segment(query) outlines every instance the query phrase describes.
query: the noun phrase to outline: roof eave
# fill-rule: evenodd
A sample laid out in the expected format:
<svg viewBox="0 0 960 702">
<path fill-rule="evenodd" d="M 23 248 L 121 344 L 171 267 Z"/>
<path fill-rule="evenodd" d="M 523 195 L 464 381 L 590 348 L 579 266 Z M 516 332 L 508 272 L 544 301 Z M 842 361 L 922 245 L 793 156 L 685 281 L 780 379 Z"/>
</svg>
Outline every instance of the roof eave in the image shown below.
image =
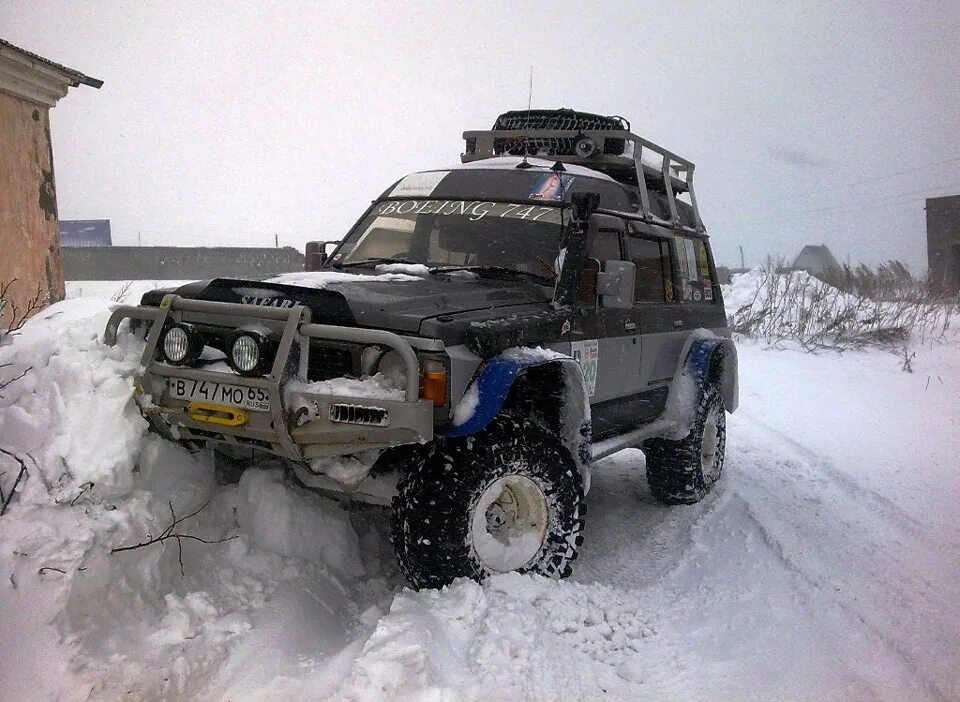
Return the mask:
<svg viewBox="0 0 960 702">
<path fill-rule="evenodd" d="M 70 87 L 77 87 L 82 84 L 98 89 L 103 85 L 103 81 L 86 75 L 77 70 L 66 67 L 0 39 L 0 90 L 48 107 L 53 107 L 60 98 L 64 97 Z"/>
</svg>

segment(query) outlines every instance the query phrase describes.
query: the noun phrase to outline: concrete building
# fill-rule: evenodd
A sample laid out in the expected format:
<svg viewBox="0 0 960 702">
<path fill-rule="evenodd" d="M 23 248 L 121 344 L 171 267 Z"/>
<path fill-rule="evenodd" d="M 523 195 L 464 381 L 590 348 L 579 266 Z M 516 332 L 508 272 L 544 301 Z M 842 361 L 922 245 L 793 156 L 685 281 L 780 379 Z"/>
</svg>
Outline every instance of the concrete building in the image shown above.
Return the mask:
<svg viewBox="0 0 960 702">
<path fill-rule="evenodd" d="M 960 292 L 960 195 L 926 199 L 928 269 L 929 280 L 934 289 L 947 292 Z"/>
<path fill-rule="evenodd" d="M 62 299 L 65 294 L 58 229 L 56 192 L 48 110 L 73 87 L 82 84 L 99 88 L 102 82 L 13 45 L 0 38 L 0 253 L 0 282 L 17 281 L 10 286 L 11 303 L 21 311 L 27 308 L 30 300 L 38 296 L 42 304 Z M 8 306 L 0 323 L 8 322 L 12 311 Z"/>
<path fill-rule="evenodd" d="M 835 258 L 826 245 L 805 245 L 794 261 L 792 267 L 798 270 L 804 270 L 814 276 L 820 277 L 840 271 L 840 266 Z"/>
</svg>

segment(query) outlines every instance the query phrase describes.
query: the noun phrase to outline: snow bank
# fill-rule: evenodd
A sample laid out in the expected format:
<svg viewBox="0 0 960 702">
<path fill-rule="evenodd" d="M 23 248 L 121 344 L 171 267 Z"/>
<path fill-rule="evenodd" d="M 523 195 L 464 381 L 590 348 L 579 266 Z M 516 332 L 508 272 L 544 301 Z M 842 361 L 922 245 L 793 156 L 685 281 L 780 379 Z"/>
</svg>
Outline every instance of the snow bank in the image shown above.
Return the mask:
<svg viewBox="0 0 960 702">
<path fill-rule="evenodd" d="M 242 475 L 237 500 L 237 523 L 249 536 L 251 543 L 282 555 L 296 557 L 321 566 L 325 565 L 343 574 L 358 576 L 363 574 L 356 535 L 345 512 L 331 505 L 328 500 L 292 488 L 284 482 L 282 473 L 274 470 L 248 470 Z"/>
<path fill-rule="evenodd" d="M 65 282 L 66 298 L 71 299 L 85 297 L 108 299 L 121 304 L 139 304 L 141 298 L 144 293 L 156 289 L 174 289 L 193 281 L 187 280 L 158 280 L 148 281 L 138 280 L 122 281 L 76 280 Z"/>
<path fill-rule="evenodd" d="M 51 306 L 0 347 L 0 381 L 17 378 L 0 392 L 0 446 L 23 458 L 28 470 L 0 521 L 0 588 L 5 606 L 0 623 L 0 665 L 5 699 L 115 699 L 119 695 L 136 699 L 175 700 L 204 697 L 202 690 L 222 667 L 237 637 L 249 632 L 274 593 L 321 587 L 317 598 L 342 628 L 355 611 L 343 584 L 364 573 L 356 535 L 345 512 L 335 503 L 284 484 L 281 471 L 250 471 L 239 486 L 216 486 L 210 453 L 195 454 L 150 434 L 130 397 L 144 343 L 123 333 L 114 347 L 105 347 L 99 339 L 110 310 L 110 301 L 82 298 Z M 18 467 L 14 460 L 0 454 L 0 485 L 8 496 Z M 112 553 L 162 536 L 175 519 L 182 520 L 172 532 L 184 537 Z"/>
<path fill-rule="evenodd" d="M 859 296 L 841 290 L 803 271 L 778 272 L 769 267 L 759 267 L 735 277 L 731 284 L 722 287 L 730 329 L 736 332 L 774 342 L 796 341 L 807 350 L 861 348 L 868 345 L 891 346 L 942 338 L 951 326 L 951 318 L 958 311 L 955 307 L 925 293 L 919 288 L 907 294 L 901 291 L 882 300 Z"/>
<path fill-rule="evenodd" d="M 605 690 L 612 700 L 632 698 L 626 691 L 638 653 L 643 652 L 645 639 L 657 633 L 638 599 L 604 586 L 563 583 L 539 577 L 512 573 L 493 577 L 483 586 L 464 580 L 442 590 L 407 591 L 395 597 L 389 611 L 368 638 L 339 694 L 345 700 L 394 700 L 595 699 Z"/>
</svg>

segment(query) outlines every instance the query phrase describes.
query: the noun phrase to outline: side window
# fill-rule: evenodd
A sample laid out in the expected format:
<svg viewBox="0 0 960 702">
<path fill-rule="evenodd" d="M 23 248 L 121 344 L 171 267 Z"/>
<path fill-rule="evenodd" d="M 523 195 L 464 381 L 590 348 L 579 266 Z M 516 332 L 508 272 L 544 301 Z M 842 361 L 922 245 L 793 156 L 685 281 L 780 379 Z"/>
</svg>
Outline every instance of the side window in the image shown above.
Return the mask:
<svg viewBox="0 0 960 702">
<path fill-rule="evenodd" d="M 701 240 L 688 237 L 676 236 L 675 243 L 677 252 L 679 276 L 682 289 L 682 300 L 689 302 L 713 301 L 713 282 L 711 278 L 707 251 L 705 243 Z"/>
<path fill-rule="evenodd" d="M 588 258 L 592 258 L 602 262 L 608 260 L 621 260 L 621 253 L 619 231 L 612 229 L 600 229 L 590 244 L 588 254 Z"/>
<path fill-rule="evenodd" d="M 661 302 L 673 300 L 673 290 L 669 240 L 661 239 L 630 237 L 630 258 L 636 267 L 635 302 Z"/>
</svg>

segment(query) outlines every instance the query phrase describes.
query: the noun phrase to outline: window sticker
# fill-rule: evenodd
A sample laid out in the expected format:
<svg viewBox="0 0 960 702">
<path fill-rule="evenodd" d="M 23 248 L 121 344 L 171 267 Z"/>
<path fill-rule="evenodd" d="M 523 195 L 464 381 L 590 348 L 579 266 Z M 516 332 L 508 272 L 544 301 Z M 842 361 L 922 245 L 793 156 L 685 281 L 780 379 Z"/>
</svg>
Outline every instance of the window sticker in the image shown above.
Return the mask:
<svg viewBox="0 0 960 702">
<path fill-rule="evenodd" d="M 598 340 L 586 340 L 586 341 L 571 342 L 571 355 L 581 367 L 588 394 L 591 398 L 595 393 L 599 361 L 599 344 Z"/>
<path fill-rule="evenodd" d="M 710 278 L 706 247 L 702 241 L 698 241 L 696 244 L 696 249 L 699 275 L 701 278 L 708 279 Z"/>
<path fill-rule="evenodd" d="M 398 201 L 392 200 L 378 203 L 375 212 L 379 215 L 426 215 L 459 216 L 467 217 L 471 222 L 486 218 L 508 218 L 555 223 L 561 223 L 561 212 L 560 207 L 528 205 L 482 201 L 424 200 L 406 200 Z"/>
<path fill-rule="evenodd" d="M 402 179 L 390 193 L 389 197 L 421 197 L 431 195 L 439 184 L 449 173 L 449 171 L 432 171 L 434 172 L 417 173 L 411 174 Z"/>
<path fill-rule="evenodd" d="M 562 201 L 566 192 L 568 192 L 573 181 L 573 175 L 561 175 L 553 171 L 540 175 L 535 182 L 533 187 L 529 194 L 529 199 L 535 200 Z"/>
<path fill-rule="evenodd" d="M 686 259 L 687 259 L 686 266 L 689 280 L 695 280 L 697 277 L 697 265 L 696 248 L 695 243 L 692 239 L 684 238 L 684 244 Z"/>
</svg>

